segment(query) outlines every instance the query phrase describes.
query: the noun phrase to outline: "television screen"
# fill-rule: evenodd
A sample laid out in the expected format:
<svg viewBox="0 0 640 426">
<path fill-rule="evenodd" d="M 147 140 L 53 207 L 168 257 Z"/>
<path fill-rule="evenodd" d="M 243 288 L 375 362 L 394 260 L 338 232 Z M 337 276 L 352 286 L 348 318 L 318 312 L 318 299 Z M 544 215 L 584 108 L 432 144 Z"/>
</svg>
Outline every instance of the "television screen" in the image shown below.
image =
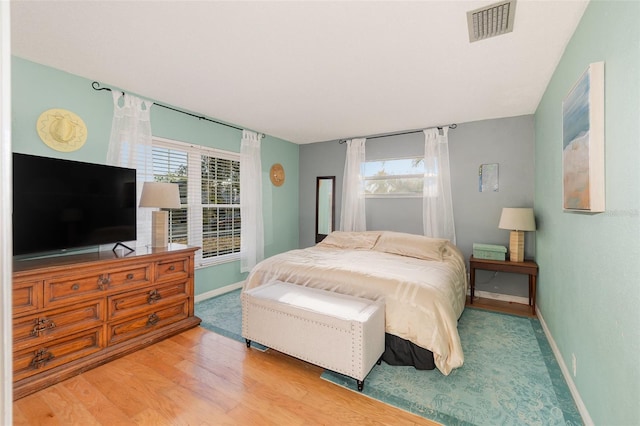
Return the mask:
<svg viewBox="0 0 640 426">
<path fill-rule="evenodd" d="M 14 153 L 13 158 L 13 256 L 56 251 L 136 240 L 136 170 L 132 169 Z"/>
</svg>

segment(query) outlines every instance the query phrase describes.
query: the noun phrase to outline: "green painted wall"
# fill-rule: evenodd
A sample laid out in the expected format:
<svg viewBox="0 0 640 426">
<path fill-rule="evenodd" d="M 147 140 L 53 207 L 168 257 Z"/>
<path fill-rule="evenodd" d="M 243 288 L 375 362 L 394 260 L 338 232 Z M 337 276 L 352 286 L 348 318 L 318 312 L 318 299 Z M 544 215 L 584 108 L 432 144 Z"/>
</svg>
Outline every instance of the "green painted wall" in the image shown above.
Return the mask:
<svg viewBox="0 0 640 426">
<path fill-rule="evenodd" d="M 113 103 L 111 93 L 106 91 L 98 92 L 91 87 L 91 81 L 77 76 L 16 57 L 12 57 L 12 150 L 16 152 L 105 164 L 113 114 Z M 265 257 L 298 247 L 298 162 L 299 152 L 298 145 L 268 135 L 262 140 L 263 204 L 265 231 Z M 200 120 L 159 107 L 152 107 L 151 121 L 153 135 L 157 136 L 236 152 L 240 151 L 241 132 L 232 128 Z M 41 112 L 51 108 L 62 108 L 74 112 L 84 120 L 88 130 L 87 142 L 80 150 L 70 153 L 61 153 L 51 149 L 42 142 L 36 132 L 36 122 Z M 199 294 L 241 281 L 247 276 L 239 272 L 239 261 L 196 270 L 195 292 Z M 286 182 L 280 187 L 273 187 L 268 178 L 268 170 L 274 162 L 280 162 L 286 170 Z"/>
<path fill-rule="evenodd" d="M 540 268 L 538 295 L 539 308 L 570 372 L 572 368 L 572 353 L 576 358 L 576 373 L 573 382 L 594 424 L 623 425 L 640 424 L 640 159 L 640 1 L 600 1 L 592 0 L 552 77 L 535 115 L 536 146 L 535 151 L 535 208 L 538 221 L 536 236 L 536 253 Z M 581 214 L 562 212 L 562 126 L 561 105 L 563 99 L 591 62 L 605 61 L 605 99 L 606 212 L 598 214 Z"/>
</svg>

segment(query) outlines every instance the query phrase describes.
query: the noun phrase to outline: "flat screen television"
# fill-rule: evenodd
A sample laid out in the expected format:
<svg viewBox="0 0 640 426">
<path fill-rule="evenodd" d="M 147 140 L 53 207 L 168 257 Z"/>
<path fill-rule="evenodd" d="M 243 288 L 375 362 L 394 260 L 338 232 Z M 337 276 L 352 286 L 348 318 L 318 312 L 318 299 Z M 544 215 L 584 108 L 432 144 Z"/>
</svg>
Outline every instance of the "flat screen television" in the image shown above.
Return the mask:
<svg viewBox="0 0 640 426">
<path fill-rule="evenodd" d="M 16 153 L 13 153 L 13 255 L 18 256 L 57 252 L 104 244 L 136 240 L 136 170 L 132 169 Z"/>
</svg>

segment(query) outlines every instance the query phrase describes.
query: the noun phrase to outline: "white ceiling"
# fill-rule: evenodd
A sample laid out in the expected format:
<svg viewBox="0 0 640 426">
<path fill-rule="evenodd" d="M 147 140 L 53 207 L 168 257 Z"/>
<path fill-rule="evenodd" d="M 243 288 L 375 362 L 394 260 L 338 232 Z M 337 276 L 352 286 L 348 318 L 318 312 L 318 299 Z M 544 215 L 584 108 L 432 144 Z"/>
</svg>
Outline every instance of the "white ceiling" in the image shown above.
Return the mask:
<svg viewBox="0 0 640 426">
<path fill-rule="evenodd" d="M 493 3 L 489 1 L 337 1 L 229 2 L 207 1 L 12 1 L 12 54 L 168 104 L 297 143 L 306 143 L 534 113 L 551 76 L 587 5 L 587 0 L 517 0 L 514 32 L 469 44 L 465 12 Z"/>
</svg>

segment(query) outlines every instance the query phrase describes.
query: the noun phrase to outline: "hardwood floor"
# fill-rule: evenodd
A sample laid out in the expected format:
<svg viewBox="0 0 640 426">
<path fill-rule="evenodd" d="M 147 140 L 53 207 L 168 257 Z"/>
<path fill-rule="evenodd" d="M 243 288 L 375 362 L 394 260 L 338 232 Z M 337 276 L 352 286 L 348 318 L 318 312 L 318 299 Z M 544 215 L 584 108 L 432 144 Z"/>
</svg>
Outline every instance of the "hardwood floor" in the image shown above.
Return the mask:
<svg viewBox="0 0 640 426">
<path fill-rule="evenodd" d="M 198 327 L 62 382 L 14 402 L 14 425 L 125 425 L 130 424 L 153 425 L 314 425 L 318 424 L 399 425 L 433 425 L 437 424 L 329 383 L 320 378 L 322 369 L 274 351 L 261 352 L 254 349 L 247 350 L 244 344 Z"/>
<path fill-rule="evenodd" d="M 438 425 L 430 421 L 329 383 L 320 378 L 323 369 L 274 351 L 260 352 L 254 349 L 248 350 L 244 344 L 198 327 L 23 398 L 13 403 L 14 425 L 219 425 L 334 425 Z M 530 309 L 524 305 L 480 299 L 475 299 L 474 307 L 530 316 Z"/>
</svg>

